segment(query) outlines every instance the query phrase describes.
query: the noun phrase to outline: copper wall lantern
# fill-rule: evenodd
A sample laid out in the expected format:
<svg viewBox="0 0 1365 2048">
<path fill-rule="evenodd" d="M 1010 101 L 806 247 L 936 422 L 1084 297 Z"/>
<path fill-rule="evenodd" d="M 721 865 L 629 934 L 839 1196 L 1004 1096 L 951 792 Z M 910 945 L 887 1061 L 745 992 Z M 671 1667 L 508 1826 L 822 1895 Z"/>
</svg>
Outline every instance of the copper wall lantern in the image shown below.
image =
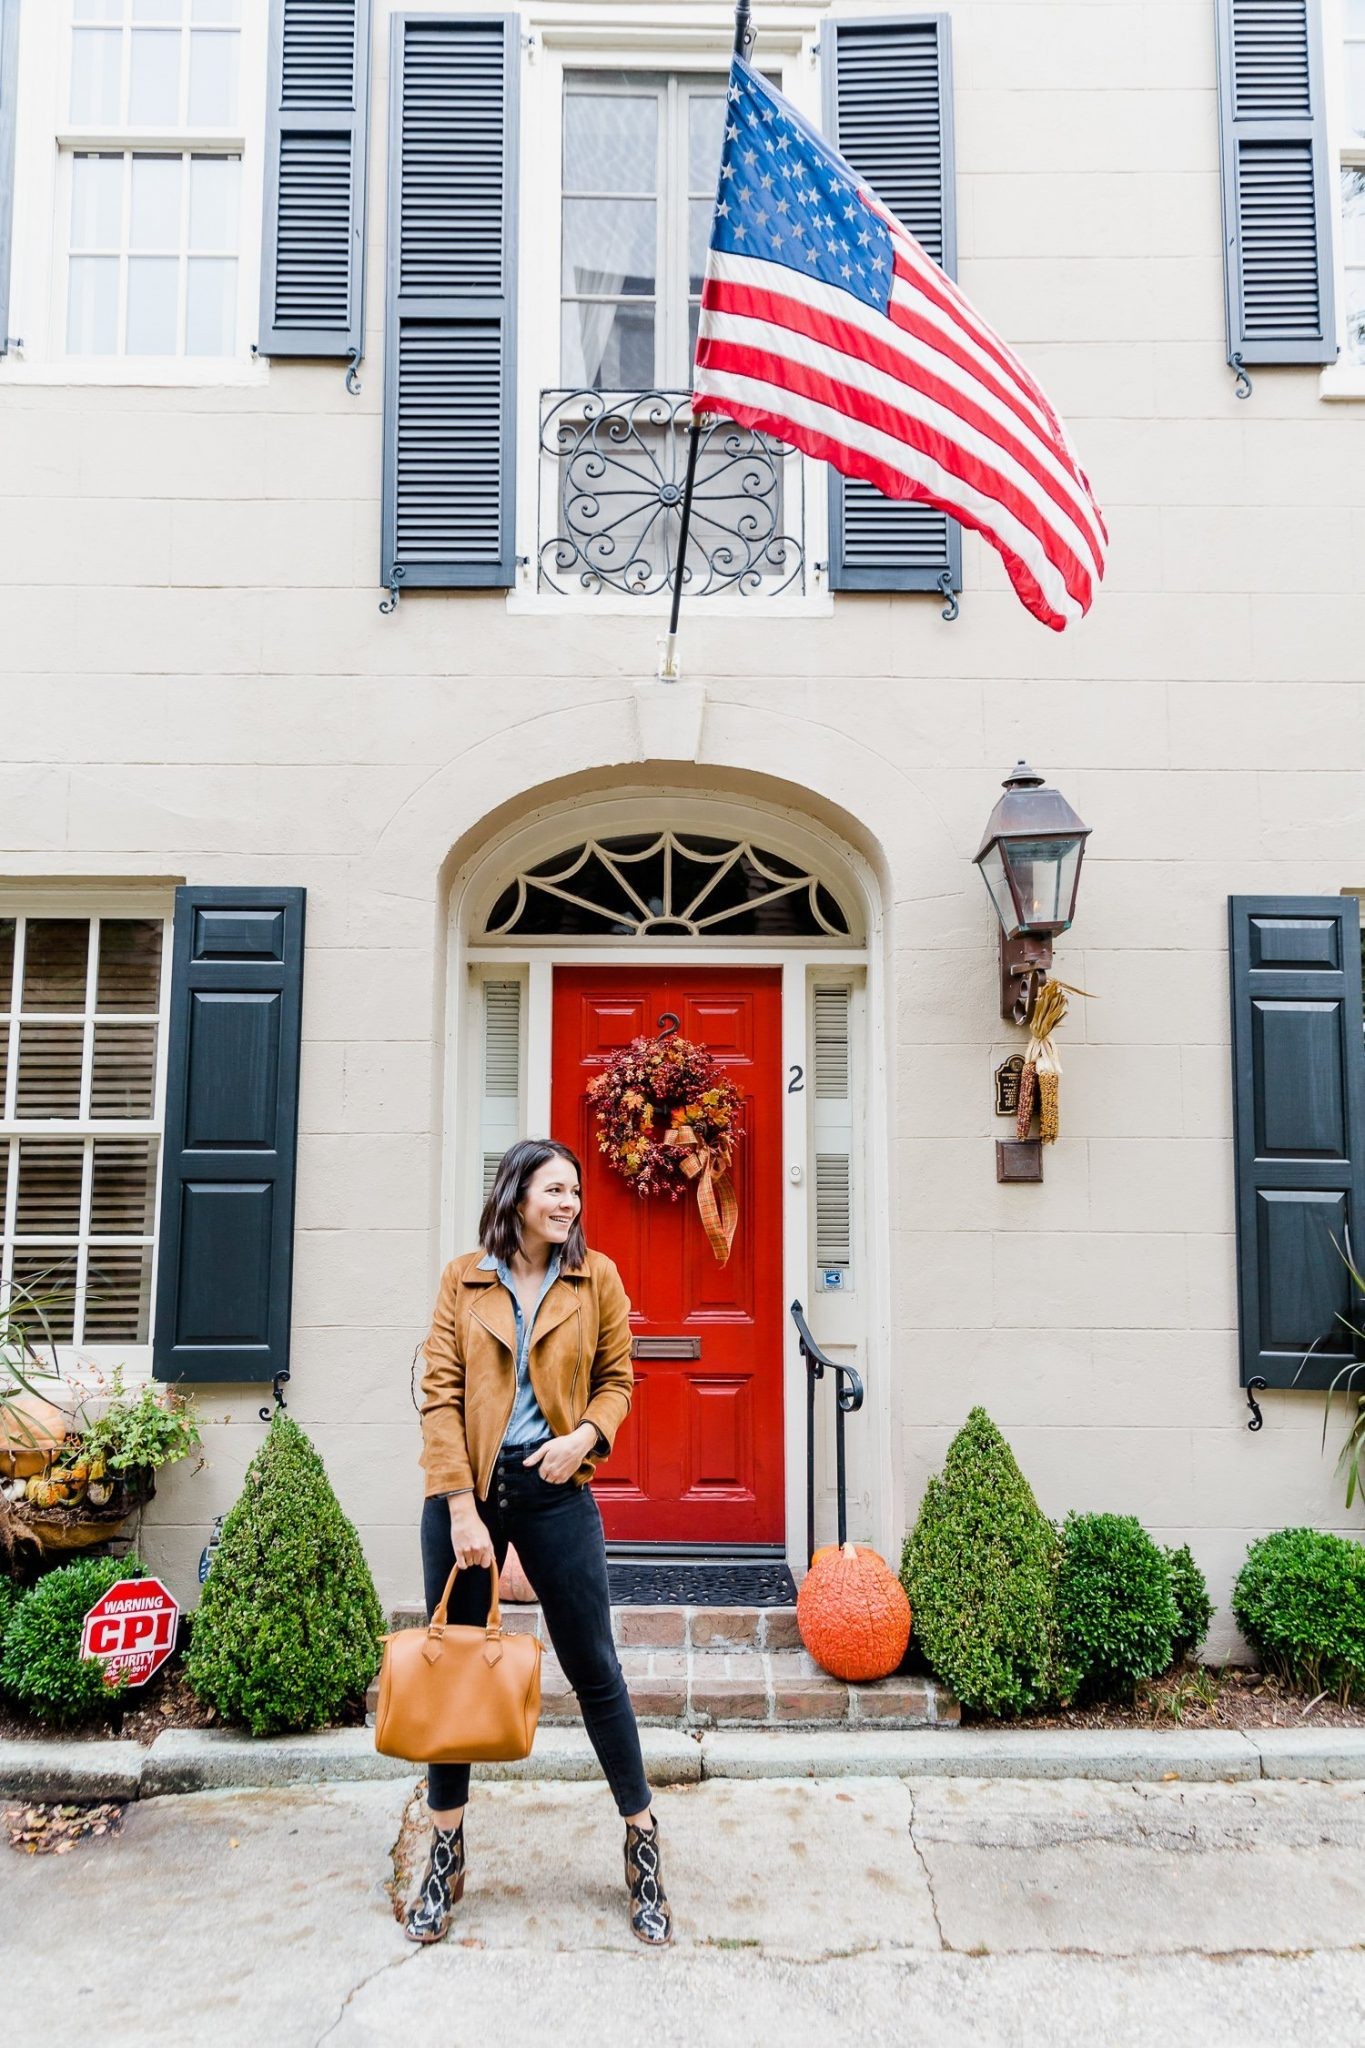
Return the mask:
<svg viewBox="0 0 1365 2048">
<path fill-rule="evenodd" d="M 1028 1022 L 1037 988 L 1052 965 L 1052 940 L 1073 922 L 1081 862 L 1089 830 L 1060 793 L 1045 786 L 1043 778 L 1021 760 L 1003 783 L 1004 793 L 993 808 L 976 859 L 1000 922 L 1001 1015 L 1019 1025 Z"/>
</svg>

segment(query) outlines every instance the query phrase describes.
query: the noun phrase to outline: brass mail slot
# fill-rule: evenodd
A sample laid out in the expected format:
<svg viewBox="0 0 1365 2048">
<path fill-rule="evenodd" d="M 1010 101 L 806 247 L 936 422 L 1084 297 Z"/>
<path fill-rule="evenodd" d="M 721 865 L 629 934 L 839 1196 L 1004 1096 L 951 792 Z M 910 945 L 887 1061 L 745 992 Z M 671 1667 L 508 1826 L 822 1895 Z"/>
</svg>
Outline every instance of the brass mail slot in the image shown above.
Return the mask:
<svg viewBox="0 0 1365 2048">
<path fill-rule="evenodd" d="M 699 1359 L 701 1355 L 701 1341 L 699 1337 L 637 1336 L 632 1339 L 632 1357 L 643 1360 L 666 1360 Z"/>
</svg>

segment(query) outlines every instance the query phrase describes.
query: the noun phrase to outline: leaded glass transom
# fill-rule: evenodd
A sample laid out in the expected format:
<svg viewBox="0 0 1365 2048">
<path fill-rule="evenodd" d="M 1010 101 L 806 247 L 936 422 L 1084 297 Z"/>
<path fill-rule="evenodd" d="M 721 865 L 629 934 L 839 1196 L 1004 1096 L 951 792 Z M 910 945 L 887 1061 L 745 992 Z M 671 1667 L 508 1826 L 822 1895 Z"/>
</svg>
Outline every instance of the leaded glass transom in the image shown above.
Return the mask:
<svg viewBox="0 0 1365 2048">
<path fill-rule="evenodd" d="M 826 884 L 790 859 L 748 841 L 666 832 L 629 834 L 581 842 L 524 870 L 501 892 L 486 921 L 487 936 L 685 938 L 849 939 L 852 931 L 847 913 Z"/>
</svg>

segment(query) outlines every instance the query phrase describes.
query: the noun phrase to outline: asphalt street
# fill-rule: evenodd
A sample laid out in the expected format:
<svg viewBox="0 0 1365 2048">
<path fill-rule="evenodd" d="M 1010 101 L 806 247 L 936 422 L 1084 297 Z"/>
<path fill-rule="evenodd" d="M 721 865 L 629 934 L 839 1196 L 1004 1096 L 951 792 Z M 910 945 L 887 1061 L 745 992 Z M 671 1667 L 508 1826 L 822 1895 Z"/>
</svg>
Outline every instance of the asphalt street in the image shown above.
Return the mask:
<svg viewBox="0 0 1365 2048">
<path fill-rule="evenodd" d="M 1109 2044 L 1357 2044 L 1365 2031 L 1365 1782 L 1221 1784 L 849 1779 L 708 1781 L 658 1795 L 679 1938 L 664 1956 L 638 1950 L 624 1920 L 619 1825 L 600 1786 L 539 1782 L 477 1786 L 468 1827 L 470 1884 L 451 1939 L 432 1950 L 408 1946 L 392 1914 L 394 1878 L 419 1848 L 405 1782 L 156 1797 L 129 1805 L 120 1833 L 55 1856 L 23 1857 L 0 1846 L 0 1991 L 9 2039 L 80 2035 L 112 2048 L 147 2042 L 269 2048 L 511 2048 L 631 2042 L 826 2048 L 843 2042 L 1065 2048 Z"/>
</svg>

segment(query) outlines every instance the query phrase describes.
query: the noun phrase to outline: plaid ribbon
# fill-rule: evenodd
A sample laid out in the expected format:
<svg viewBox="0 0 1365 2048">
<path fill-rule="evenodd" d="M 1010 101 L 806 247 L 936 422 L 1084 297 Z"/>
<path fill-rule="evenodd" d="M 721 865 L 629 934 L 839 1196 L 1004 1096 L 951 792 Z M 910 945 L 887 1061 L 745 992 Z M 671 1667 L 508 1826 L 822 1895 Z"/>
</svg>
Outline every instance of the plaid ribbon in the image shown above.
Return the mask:
<svg viewBox="0 0 1365 2048">
<path fill-rule="evenodd" d="M 665 1144 L 684 1150 L 680 1165 L 685 1177 L 697 1180 L 698 1209 L 710 1246 L 718 1264 L 723 1266 L 729 1261 L 738 1220 L 738 1203 L 731 1172 L 731 1154 L 728 1146 L 712 1148 L 706 1145 L 691 1126 L 684 1124 L 669 1129 L 665 1135 Z"/>
</svg>

